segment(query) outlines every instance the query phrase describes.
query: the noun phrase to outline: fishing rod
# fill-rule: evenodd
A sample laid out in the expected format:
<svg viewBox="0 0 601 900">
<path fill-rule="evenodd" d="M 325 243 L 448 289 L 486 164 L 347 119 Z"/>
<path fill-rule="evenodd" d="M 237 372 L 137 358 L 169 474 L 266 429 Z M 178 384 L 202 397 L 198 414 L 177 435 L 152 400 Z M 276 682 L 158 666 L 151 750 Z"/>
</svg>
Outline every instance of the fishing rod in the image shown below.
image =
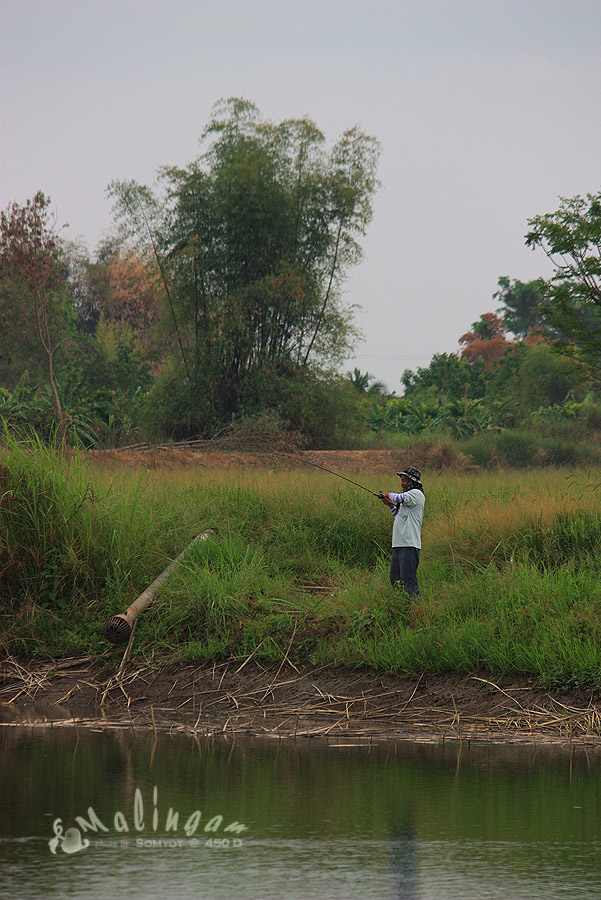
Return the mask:
<svg viewBox="0 0 601 900">
<path fill-rule="evenodd" d="M 383 498 L 383 492 L 375 492 L 345 476 L 321 465 L 293 454 L 285 454 L 295 459 L 319 469 L 344 480 L 353 485 L 381 499 Z"/>
</svg>

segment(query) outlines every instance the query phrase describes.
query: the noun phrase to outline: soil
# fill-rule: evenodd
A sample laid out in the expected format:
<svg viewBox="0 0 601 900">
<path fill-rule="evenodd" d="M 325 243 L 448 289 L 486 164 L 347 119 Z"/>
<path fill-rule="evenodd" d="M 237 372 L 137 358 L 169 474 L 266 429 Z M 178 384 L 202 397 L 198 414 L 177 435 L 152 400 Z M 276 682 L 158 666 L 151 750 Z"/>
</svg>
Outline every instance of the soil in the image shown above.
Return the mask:
<svg viewBox="0 0 601 900">
<path fill-rule="evenodd" d="M 238 470 L 266 469 L 271 470 L 299 469 L 308 470 L 311 464 L 325 467 L 344 474 L 353 473 L 364 473 L 393 475 L 409 462 L 402 458 L 398 450 L 320 450 L 287 452 L 267 447 L 254 451 L 242 451 L 210 449 L 197 450 L 182 448 L 158 448 L 143 450 L 124 450 L 86 451 L 86 455 L 92 464 L 100 466 L 127 465 L 152 469 L 205 468 L 209 469 Z M 476 468 L 467 457 L 456 453 L 443 446 L 437 446 L 428 442 L 419 442 L 410 450 L 411 463 L 423 469 L 441 469 L 453 465 L 455 469 L 468 470 Z"/>
<path fill-rule="evenodd" d="M 159 668 L 131 659 L 118 683 L 115 678 L 121 655 L 110 663 L 85 658 L 46 662 L 30 665 L 11 657 L 0 664 L 0 724 L 123 726 L 194 732 L 203 735 L 232 734 L 277 737 L 315 737 L 381 740 L 528 742 L 588 746 L 601 750 L 601 694 L 575 690 L 552 693 L 523 678 L 492 678 L 483 673 L 476 675 L 424 675 L 416 678 L 375 672 L 284 664 L 270 667 L 239 659 L 211 664 L 181 664 Z"/>
</svg>

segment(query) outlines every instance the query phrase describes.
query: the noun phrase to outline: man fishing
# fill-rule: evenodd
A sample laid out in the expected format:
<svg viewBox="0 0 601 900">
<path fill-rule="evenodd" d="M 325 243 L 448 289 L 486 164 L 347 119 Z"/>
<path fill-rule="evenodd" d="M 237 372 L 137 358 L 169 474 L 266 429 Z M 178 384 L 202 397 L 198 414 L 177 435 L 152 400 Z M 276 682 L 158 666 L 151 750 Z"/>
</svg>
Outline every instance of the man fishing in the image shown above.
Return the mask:
<svg viewBox="0 0 601 900">
<path fill-rule="evenodd" d="M 393 585 L 400 584 L 411 598 L 419 597 L 419 590 L 417 576 L 421 546 L 421 530 L 423 518 L 425 499 L 420 470 L 413 466 L 408 466 L 404 471 L 396 473 L 401 477 L 402 492 L 385 492 L 380 495 L 383 502 L 390 507 L 394 518 L 392 538 L 392 556 L 390 568 L 390 578 Z"/>
<path fill-rule="evenodd" d="M 390 492 L 376 492 L 326 467 L 307 459 L 302 459 L 308 465 L 329 473 L 381 499 L 391 510 L 394 518 L 392 542 L 393 551 L 390 569 L 391 584 L 400 584 L 411 597 L 419 596 L 417 576 L 421 546 L 421 531 L 425 501 L 424 491 L 420 480 L 421 476 L 420 470 L 413 466 L 408 466 L 406 470 L 397 473 L 401 478 L 402 493 Z"/>
</svg>

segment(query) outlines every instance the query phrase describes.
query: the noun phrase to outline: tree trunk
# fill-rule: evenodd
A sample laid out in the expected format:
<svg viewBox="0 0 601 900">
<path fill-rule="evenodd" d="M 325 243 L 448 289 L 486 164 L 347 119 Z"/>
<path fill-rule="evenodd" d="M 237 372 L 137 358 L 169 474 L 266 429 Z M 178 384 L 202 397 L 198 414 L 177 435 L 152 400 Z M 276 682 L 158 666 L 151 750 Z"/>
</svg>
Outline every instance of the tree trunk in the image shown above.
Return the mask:
<svg viewBox="0 0 601 900">
<path fill-rule="evenodd" d="M 57 422 L 57 433 L 59 440 L 63 440 L 65 436 L 66 426 L 66 421 L 60 400 L 54 377 L 54 367 L 53 352 L 50 348 L 47 352 L 48 363 L 49 381 L 55 405 Z"/>
</svg>

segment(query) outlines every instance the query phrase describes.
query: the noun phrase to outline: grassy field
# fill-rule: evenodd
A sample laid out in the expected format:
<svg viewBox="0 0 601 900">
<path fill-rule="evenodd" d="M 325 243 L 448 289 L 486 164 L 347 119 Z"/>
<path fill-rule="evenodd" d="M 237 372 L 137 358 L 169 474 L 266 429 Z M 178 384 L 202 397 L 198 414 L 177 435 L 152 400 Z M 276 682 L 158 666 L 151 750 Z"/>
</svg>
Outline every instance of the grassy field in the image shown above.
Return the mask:
<svg viewBox="0 0 601 900">
<path fill-rule="evenodd" d="M 413 602 L 388 583 L 391 513 L 374 497 L 317 470 L 235 473 L 198 468 L 181 470 L 92 469 L 76 456 L 66 461 L 55 451 L 6 439 L 0 453 L 0 645 L 4 653 L 29 657 L 95 655 L 118 659 L 123 650 L 107 645 L 100 628 L 109 615 L 123 610 L 197 534 L 212 526 L 216 535 L 191 550 L 163 590 L 156 605 L 141 617 L 133 653 L 158 662 L 223 658 L 302 661 L 323 665 L 367 666 L 395 673 L 456 672 L 525 673 L 548 685 L 601 686 L 601 551 L 600 471 L 550 469 L 487 473 L 423 472 L 427 500 L 420 571 L 421 597 Z M 393 472 L 388 484 L 360 474 L 356 479 L 373 490 L 397 488 Z"/>
</svg>

